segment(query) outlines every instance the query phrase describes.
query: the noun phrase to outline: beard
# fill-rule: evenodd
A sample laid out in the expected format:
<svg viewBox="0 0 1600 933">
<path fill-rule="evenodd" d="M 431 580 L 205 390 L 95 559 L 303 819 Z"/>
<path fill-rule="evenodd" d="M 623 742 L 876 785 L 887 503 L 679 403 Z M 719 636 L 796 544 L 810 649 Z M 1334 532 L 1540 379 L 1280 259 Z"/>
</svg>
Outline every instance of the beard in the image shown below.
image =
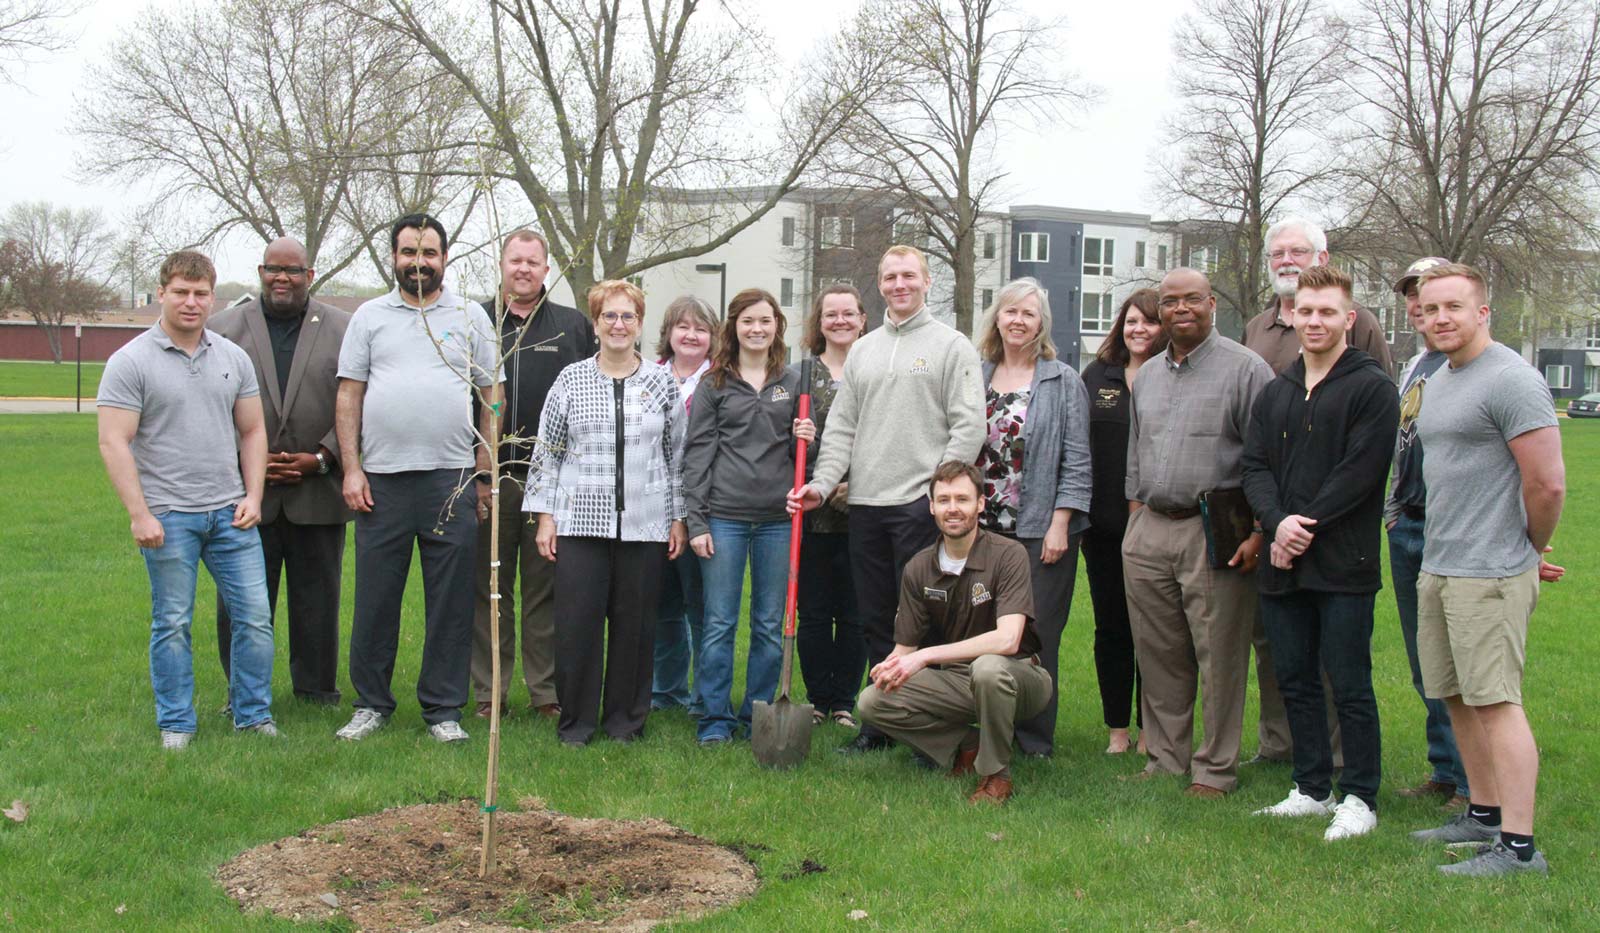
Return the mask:
<svg viewBox="0 0 1600 933">
<path fill-rule="evenodd" d="M 405 265 L 395 265 L 394 270 L 396 283 L 401 290 L 419 297 L 430 294 L 438 290 L 441 279 L 441 272 L 426 265 L 419 266 L 409 264 Z M 411 276 L 414 271 L 421 273 L 415 277 Z"/>
<path fill-rule="evenodd" d="M 1292 298 L 1298 287 L 1298 277 L 1303 270 L 1297 266 L 1284 266 L 1273 273 L 1272 282 L 1272 289 L 1279 298 L 1287 297 Z M 1292 272 L 1292 276 L 1285 274 Z"/>
</svg>

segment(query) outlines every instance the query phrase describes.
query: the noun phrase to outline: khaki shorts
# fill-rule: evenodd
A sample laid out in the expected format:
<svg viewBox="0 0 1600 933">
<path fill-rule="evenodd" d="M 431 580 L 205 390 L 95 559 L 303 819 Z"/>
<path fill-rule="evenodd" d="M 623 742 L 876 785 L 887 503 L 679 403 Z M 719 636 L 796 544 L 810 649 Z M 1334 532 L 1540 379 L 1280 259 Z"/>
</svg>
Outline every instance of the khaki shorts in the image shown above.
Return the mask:
<svg viewBox="0 0 1600 933">
<path fill-rule="evenodd" d="M 1426 697 L 1437 699 L 1459 696 L 1467 706 L 1484 706 L 1500 703 L 1521 704 L 1521 685 L 1529 620 L 1538 600 L 1539 580 L 1537 566 L 1521 574 L 1502 578 L 1445 577 L 1423 572 L 1417 582 L 1418 610 L 1417 650 Z"/>
</svg>

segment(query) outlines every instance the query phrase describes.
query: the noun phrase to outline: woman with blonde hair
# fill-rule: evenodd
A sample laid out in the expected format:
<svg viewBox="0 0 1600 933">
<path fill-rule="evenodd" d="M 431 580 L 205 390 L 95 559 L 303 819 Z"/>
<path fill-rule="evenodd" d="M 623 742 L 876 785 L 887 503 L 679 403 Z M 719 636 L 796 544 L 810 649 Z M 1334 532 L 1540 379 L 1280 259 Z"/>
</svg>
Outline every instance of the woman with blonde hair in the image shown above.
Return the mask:
<svg viewBox="0 0 1600 933">
<path fill-rule="evenodd" d="M 1052 697 L 1043 712 L 1017 724 L 1015 738 L 1022 753 L 1043 758 L 1053 754 L 1059 688 L 1056 684 L 1060 643 L 1073 595 L 1080 533 L 1087 527 L 1091 482 L 1087 393 L 1076 371 L 1055 357 L 1048 295 L 1034 278 L 1019 278 L 1001 288 L 979 329 L 988 431 L 976 463 L 983 475 L 981 527 L 1018 540 L 1028 551 L 1042 664 L 1052 679 Z"/>
</svg>

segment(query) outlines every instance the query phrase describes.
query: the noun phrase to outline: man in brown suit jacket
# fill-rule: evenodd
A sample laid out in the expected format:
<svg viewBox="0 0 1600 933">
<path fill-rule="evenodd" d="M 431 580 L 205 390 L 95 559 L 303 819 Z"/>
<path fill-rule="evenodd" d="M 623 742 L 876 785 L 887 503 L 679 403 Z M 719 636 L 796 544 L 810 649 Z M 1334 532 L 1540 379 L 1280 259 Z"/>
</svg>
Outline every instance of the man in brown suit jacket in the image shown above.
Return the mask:
<svg viewBox="0 0 1600 933">
<path fill-rule="evenodd" d="M 290 669 L 296 697 L 335 705 L 341 700 L 337 685 L 339 610 L 345 526 L 353 517 L 343 501 L 334 426 L 338 357 L 351 314 L 310 298 L 309 289 L 315 275 L 303 246 L 289 237 L 270 242 L 258 267 L 261 285 L 260 297 L 214 314 L 207 327 L 241 346 L 254 363 L 261 392 L 269 445 L 268 471 L 260 525 L 270 601 L 275 618 L 280 572 L 287 571 Z M 225 672 L 230 662 L 231 623 L 219 600 L 217 619 L 219 650 Z"/>
</svg>

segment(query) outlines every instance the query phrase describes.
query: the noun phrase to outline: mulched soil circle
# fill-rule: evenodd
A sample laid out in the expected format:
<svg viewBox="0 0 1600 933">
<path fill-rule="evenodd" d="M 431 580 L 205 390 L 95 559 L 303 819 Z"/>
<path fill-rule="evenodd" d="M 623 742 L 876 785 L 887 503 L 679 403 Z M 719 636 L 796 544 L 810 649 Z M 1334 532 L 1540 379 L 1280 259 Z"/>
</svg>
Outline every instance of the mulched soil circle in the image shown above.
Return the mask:
<svg viewBox="0 0 1600 933">
<path fill-rule="evenodd" d="M 644 931 L 664 921 L 700 916 L 745 899 L 758 885 L 755 867 L 741 855 L 658 820 L 626 821 L 572 818 L 545 810 L 502 812 L 497 817 L 497 870 L 487 879 L 478 879 L 482 818 L 474 801 L 456 803 L 415 805 L 328 824 L 244 852 L 219 868 L 218 880 L 245 912 L 264 911 L 295 920 L 326 921 L 343 917 L 358 930 L 481 931 L 527 929 Z"/>
</svg>

